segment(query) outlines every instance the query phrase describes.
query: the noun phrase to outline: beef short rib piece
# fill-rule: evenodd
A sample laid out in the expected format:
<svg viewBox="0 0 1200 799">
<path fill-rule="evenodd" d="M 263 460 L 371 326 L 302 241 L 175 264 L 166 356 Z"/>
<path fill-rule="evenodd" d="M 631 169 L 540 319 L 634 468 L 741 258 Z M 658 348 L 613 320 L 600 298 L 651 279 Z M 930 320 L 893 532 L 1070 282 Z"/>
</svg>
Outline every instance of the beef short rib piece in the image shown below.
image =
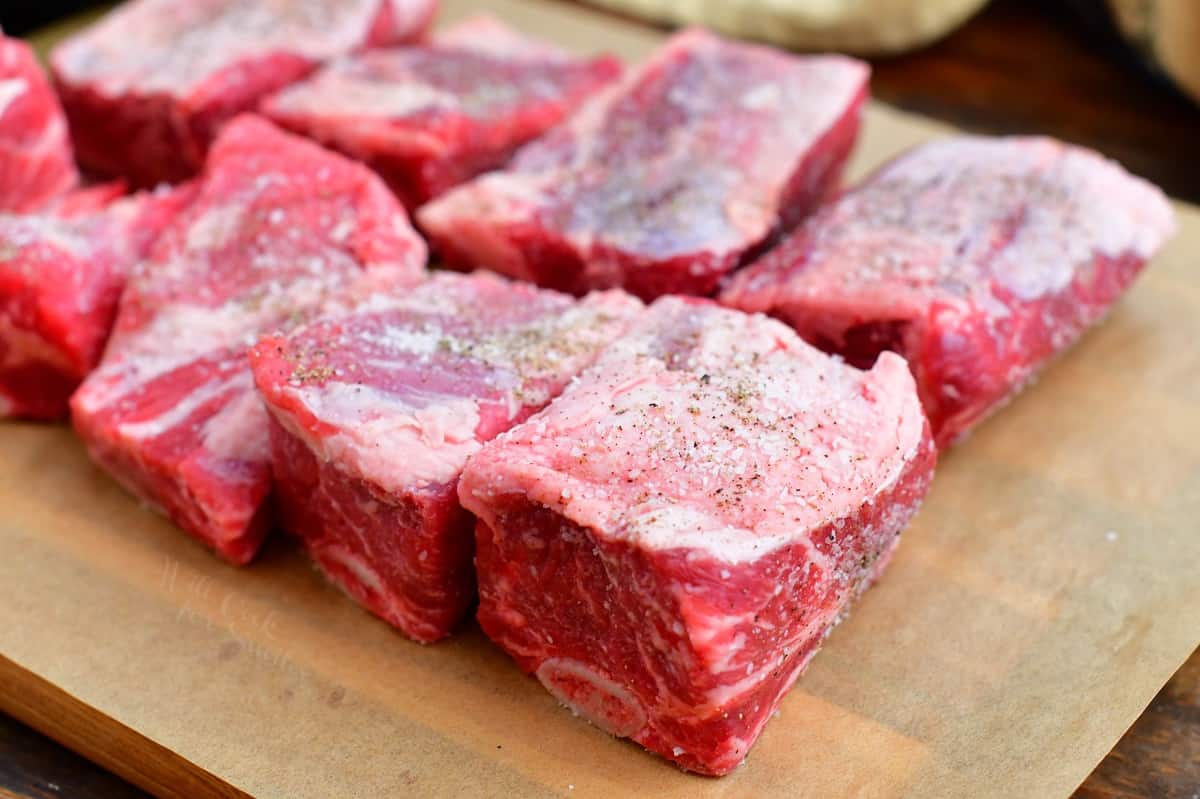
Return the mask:
<svg viewBox="0 0 1200 799">
<path fill-rule="evenodd" d="M 53 209 L 33 214 L 0 214 L 0 415 L 51 421 L 66 416 L 70 395 L 99 360 L 115 316 L 118 300 L 130 268 L 147 252 L 161 230 L 190 197 L 186 187 L 113 201 L 113 187 L 68 193 L 52 203 Z"/>
<path fill-rule="evenodd" d="M 857 134 L 860 107 L 867 93 L 868 67 L 855 60 L 834 56 L 795 57 L 758 46 L 730 43 L 696 29 L 677 35 L 636 72 L 585 104 L 568 122 L 520 150 L 505 170 L 485 175 L 445 194 L 419 211 L 418 221 L 449 265 L 467 268 L 478 266 L 576 294 L 595 288 L 623 287 L 647 299 L 666 293 L 706 294 L 753 249 L 778 230 L 792 226 L 835 185 Z"/>
<path fill-rule="evenodd" d="M 476 561 L 480 595 L 479 620 L 485 632 L 568 707 L 614 735 L 628 737 L 692 771 L 726 774 L 741 762 L 784 695 L 853 598 L 879 574 L 930 482 L 936 454 L 909 371 L 900 357 L 887 353 L 866 373 L 811 348 L 780 322 L 720 308 L 706 301 L 664 297 L 546 409 L 485 446 L 470 459 L 458 486 L 462 504 L 478 517 Z"/>
<path fill-rule="evenodd" d="M 71 401 L 74 424 L 94 459 L 127 487 L 234 564 L 252 559 L 268 526 L 265 501 L 271 483 L 266 413 L 254 390 L 246 352 L 261 333 L 293 325 L 326 296 L 362 278 L 363 270 L 415 281 L 421 276 L 426 249 L 386 186 L 369 170 L 252 116 L 233 120 L 216 140 L 192 202 L 164 231 L 145 260 L 134 269 L 120 304 L 113 335 L 100 366 L 84 382 Z"/>
<path fill-rule="evenodd" d="M 205 152 L 221 126 L 238 113 L 253 109 L 263 97 L 307 75 L 319 63 L 366 47 L 396 43 L 420 36 L 432 17 L 437 0 L 128 0 L 94 25 L 59 45 L 52 54 L 51 67 L 71 125 L 80 163 L 99 173 L 122 176 L 142 186 L 192 176 L 202 166 Z"/>
<path fill-rule="evenodd" d="M 720 300 L 743 310 L 768 312 L 790 323 L 804 338 L 861 366 L 868 366 L 883 349 L 895 350 L 908 359 L 939 445 L 951 444 L 1025 384 L 1042 364 L 1072 343 L 1107 311 L 1173 230 L 1173 212 L 1161 192 L 1094 153 L 1043 138 L 989 138 L 961 136 L 922 145 L 885 166 L 853 190 L 820 211 L 774 251 L 733 278 Z"/>
<path fill-rule="evenodd" d="M 460 507 L 456 494 L 457 479 L 468 457 L 484 443 L 543 406 L 620 331 L 641 304 L 621 292 L 596 293 L 583 301 L 482 273 L 466 276 L 442 273 L 417 288 L 377 292 L 351 302 L 289 335 L 264 338 L 252 352 L 255 379 L 273 418 L 272 445 L 278 506 L 284 526 L 301 537 L 318 566 L 352 597 L 414 639 L 428 643 L 448 635 L 474 600 L 473 519 Z"/>
<path fill-rule="evenodd" d="M 61 107 L 32 50 L 25 43 L 0 35 L 0 212 L 28 212 L 40 209 L 51 199 L 71 189 L 78 181 L 66 120 Z"/>
<path fill-rule="evenodd" d="M 517 148 L 557 124 L 591 94 L 621 75 L 621 63 L 611 56 L 580 60 L 522 35 L 488 17 L 476 17 L 438 35 L 429 44 L 374 50 L 334 62 L 312 77 L 281 92 L 264 103 L 264 112 L 278 123 L 367 163 L 379 173 L 411 209 L 480 173 L 503 165 Z"/>
</svg>

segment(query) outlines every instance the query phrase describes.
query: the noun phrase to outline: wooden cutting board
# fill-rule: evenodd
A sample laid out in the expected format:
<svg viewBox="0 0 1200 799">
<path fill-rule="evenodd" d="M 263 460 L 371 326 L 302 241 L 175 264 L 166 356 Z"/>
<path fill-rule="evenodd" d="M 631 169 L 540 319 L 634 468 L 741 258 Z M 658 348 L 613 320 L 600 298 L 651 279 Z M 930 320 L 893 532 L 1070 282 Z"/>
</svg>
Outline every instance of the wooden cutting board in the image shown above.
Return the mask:
<svg viewBox="0 0 1200 799">
<path fill-rule="evenodd" d="M 691 776 L 570 716 L 472 627 L 446 643 L 425 647 L 406 641 L 323 583 L 288 541 L 275 541 L 251 569 L 228 568 L 132 500 L 91 464 L 66 428 L 6 423 L 0 431 L 0 707 L 160 796 L 449 796 L 886 797 L 1065 797 L 1086 776 L 1200 641 L 1200 286 L 1200 210 L 1179 205 L 1181 232 L 1104 324 L 1045 373 L 1040 382 L 943 459 L 930 496 L 884 579 L 833 634 L 738 772 L 719 780 Z M 485 4 L 525 29 L 585 50 L 608 49 L 636 59 L 653 47 L 658 34 L 568 5 L 509 0 Z M 853 174 L 945 128 L 876 106 L 870 107 Z M 447 1 L 447 20 L 484 3 Z"/>
</svg>

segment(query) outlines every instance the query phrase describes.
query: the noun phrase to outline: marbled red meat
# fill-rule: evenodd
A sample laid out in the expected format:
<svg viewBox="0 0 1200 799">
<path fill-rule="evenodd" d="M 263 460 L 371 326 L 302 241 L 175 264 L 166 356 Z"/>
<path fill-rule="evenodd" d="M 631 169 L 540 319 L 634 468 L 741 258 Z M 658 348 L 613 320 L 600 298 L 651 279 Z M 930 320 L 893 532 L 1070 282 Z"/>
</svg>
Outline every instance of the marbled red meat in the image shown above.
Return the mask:
<svg viewBox="0 0 1200 799">
<path fill-rule="evenodd" d="M 455 491 L 463 463 L 485 442 L 543 406 L 622 329 L 641 303 L 619 292 L 595 294 L 581 301 L 483 273 L 466 276 L 442 273 L 416 288 L 372 292 L 327 308 L 324 317 L 286 336 L 265 337 L 252 352 L 256 382 L 273 418 L 272 443 L 278 506 L 285 528 L 301 536 L 316 563 L 337 584 L 366 607 L 418 641 L 432 641 L 449 634 L 474 599 L 473 520 L 459 505 Z"/>
<path fill-rule="evenodd" d="M 240 112 L 252 110 L 263 97 L 307 75 L 322 62 L 363 48 L 407 41 L 421 35 L 436 11 L 436 0 L 128 0 L 97 23 L 59 45 L 51 55 L 52 70 L 69 119 L 80 163 L 96 172 L 124 177 L 141 186 L 183 179 L 200 170 L 206 150 L 222 125 Z"/>
<path fill-rule="evenodd" d="M 263 112 L 276 122 L 367 163 L 379 172 L 411 209 L 479 173 L 501 166 L 519 146 L 533 139 L 561 121 L 595 91 L 619 77 L 622 67 L 615 57 L 576 58 L 520 34 L 489 17 L 475 17 L 437 35 L 427 44 L 375 50 L 336 61 L 309 78 L 285 90 L 264 103 Z"/>
<path fill-rule="evenodd" d="M 1042 138 L 990 138 L 962 136 L 931 142 L 900 157 L 815 215 L 780 246 L 733 278 L 720 301 L 743 310 L 768 312 L 788 322 L 808 340 L 861 366 L 869 366 L 882 350 L 895 350 L 908 359 L 939 445 L 951 444 L 1021 387 L 1050 357 L 1066 348 L 1107 311 L 1174 229 L 1173 213 L 1162 192 L 1092 152 Z"/>
<path fill-rule="evenodd" d="M 867 373 L 821 353 L 777 321 L 717 307 L 706 301 L 662 298 L 546 409 L 489 443 L 470 459 L 458 485 L 461 503 L 479 518 L 476 543 L 480 622 L 485 632 L 564 703 L 610 733 L 631 739 L 691 770 L 722 775 L 740 764 L 781 699 L 853 598 L 879 574 L 928 487 L 936 455 L 911 377 L 901 357 L 886 352 Z"/>
<path fill-rule="evenodd" d="M 113 186 L 65 194 L 50 204 L 54 209 L 32 214 L 0 214 L 0 415 L 52 421 L 66 416 L 71 393 L 97 364 L 110 331 L 128 271 L 148 250 L 161 230 L 186 203 L 191 193 L 186 187 L 115 200 Z"/>
<path fill-rule="evenodd" d="M 0 35 L 0 212 L 30 212 L 41 208 L 50 200 L 71 189 L 78 181 L 66 120 L 61 107 L 32 50 L 25 43 Z"/>
<path fill-rule="evenodd" d="M 253 557 L 268 527 L 266 501 L 271 480 L 266 412 L 254 390 L 246 353 L 261 333 L 294 325 L 327 296 L 361 279 L 365 270 L 399 281 L 421 278 L 426 249 L 387 187 L 369 170 L 251 116 L 231 121 L 215 143 L 191 204 L 165 229 L 148 256 L 131 274 L 104 359 L 71 400 L 74 424 L 94 459 L 127 487 L 233 563 L 244 563 Z"/>
<path fill-rule="evenodd" d="M 583 106 L 568 122 L 520 150 L 506 170 L 484 175 L 443 195 L 419 211 L 418 221 L 448 264 L 464 268 L 482 267 L 576 294 L 595 288 L 623 287 L 647 299 L 667 292 L 706 294 L 754 248 L 803 217 L 836 183 L 857 134 L 860 107 L 867 93 L 868 67 L 856 60 L 835 56 L 791 56 L 762 47 L 728 42 L 696 29 L 677 35 L 639 69 Z"/>
</svg>

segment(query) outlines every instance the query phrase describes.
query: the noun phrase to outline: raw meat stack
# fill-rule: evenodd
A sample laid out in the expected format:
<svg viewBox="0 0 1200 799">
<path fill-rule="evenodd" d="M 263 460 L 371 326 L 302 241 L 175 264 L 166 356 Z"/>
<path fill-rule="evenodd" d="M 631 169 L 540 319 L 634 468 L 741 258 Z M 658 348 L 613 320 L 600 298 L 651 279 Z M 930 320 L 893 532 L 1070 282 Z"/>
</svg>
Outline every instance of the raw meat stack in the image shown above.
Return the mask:
<svg viewBox="0 0 1200 799">
<path fill-rule="evenodd" d="M 432 641 L 447 635 L 474 598 L 472 518 L 459 507 L 455 490 L 463 465 L 484 443 L 546 404 L 622 329 L 641 304 L 620 292 L 595 294 L 582 301 L 481 273 L 470 277 L 442 273 L 419 287 L 357 297 L 290 335 L 264 338 L 252 353 L 256 381 L 273 416 L 272 443 L 278 504 L 286 527 L 302 536 L 315 561 L 330 578 L 366 606 L 417 640 Z"/>
<path fill-rule="evenodd" d="M 126 197 L 120 184 L 79 189 L 60 107 L 26 47 L 0 37 L 0 414 L 54 419 L 69 402 L 75 426 L 96 461 L 133 492 L 233 563 L 247 563 L 274 522 L 298 535 L 331 581 L 416 641 L 445 637 L 477 600 L 482 629 L 562 702 L 612 734 L 631 738 L 689 770 L 722 775 L 738 765 L 832 626 L 883 569 L 930 483 L 938 446 L 954 442 L 1109 309 L 1174 228 L 1162 193 L 1092 153 L 1043 139 L 950 138 L 913 150 L 839 197 L 839 175 L 856 137 L 868 68 L 841 56 L 798 57 L 686 30 L 622 80 L 612 58 L 577 59 L 481 18 L 414 45 L 433 15 L 434 0 L 133 0 L 55 51 L 53 67 L 84 165 L 138 185 L 194 177 L 179 187 Z M 418 218 L 447 263 L 462 270 L 488 269 L 566 294 L 488 274 L 425 274 L 426 249 L 403 210 L 431 199 Z M 252 108 L 342 152 L 341 156 L 242 111 Z"/>
<path fill-rule="evenodd" d="M 406 214 L 374 173 L 308 142 L 281 132 L 260 118 L 244 117 L 229 123 L 214 145 L 190 205 L 173 220 L 129 280 L 106 356 L 71 400 L 74 423 L 94 459 L 134 492 L 234 564 L 251 560 L 269 527 L 266 500 L 271 485 L 266 414 L 253 388 L 246 352 L 261 333 L 293 325 L 329 294 L 358 280 L 365 271 L 380 272 L 379 280 L 414 281 L 422 275 L 426 247 L 409 227 Z"/>
<path fill-rule="evenodd" d="M 756 247 L 803 217 L 835 185 L 857 134 L 861 105 L 867 94 L 868 67 L 859 61 L 835 56 L 797 58 L 761 47 L 726 42 L 697 29 L 677 35 L 618 87 L 585 105 L 569 122 L 520 151 L 507 170 L 487 175 L 452 191 L 422 209 L 417 220 L 448 264 L 465 269 L 481 267 L 575 294 L 598 288 L 621 287 L 647 299 L 667 293 L 707 294 Z"/>
<path fill-rule="evenodd" d="M 65 118 L 52 88 L 27 45 L 0 35 L 0 416 L 53 420 L 66 416 L 69 395 L 99 360 L 129 267 L 145 253 L 176 206 L 186 201 L 185 192 L 148 194 L 120 200 L 125 187 L 114 183 L 80 189 Z"/>
<path fill-rule="evenodd" d="M 70 122 L 79 160 L 91 170 L 125 177 L 140 186 L 192 176 L 203 165 L 204 155 L 220 128 L 239 112 L 252 110 L 263 97 L 307 75 L 323 61 L 360 49 L 406 41 L 420 36 L 434 15 L 437 0 L 163 0 L 129 0 L 99 22 L 60 45 L 52 55 L 52 70 Z"/>
<path fill-rule="evenodd" d="M 556 125 L 590 95 L 621 75 L 620 62 L 610 56 L 581 60 L 522 35 L 490 17 L 476 17 L 439 34 L 428 44 L 372 51 L 342 59 L 268 100 L 262 109 L 274 121 L 361 160 L 377 170 L 411 209 L 477 174 L 502 165 L 516 148 Z"/>
</svg>

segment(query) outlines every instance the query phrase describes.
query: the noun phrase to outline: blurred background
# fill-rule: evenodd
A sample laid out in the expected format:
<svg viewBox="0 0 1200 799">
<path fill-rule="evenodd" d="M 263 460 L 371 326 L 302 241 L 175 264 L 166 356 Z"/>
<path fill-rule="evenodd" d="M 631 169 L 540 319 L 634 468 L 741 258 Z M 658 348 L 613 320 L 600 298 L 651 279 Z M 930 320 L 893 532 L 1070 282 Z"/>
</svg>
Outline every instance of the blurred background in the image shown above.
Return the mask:
<svg viewBox="0 0 1200 799">
<path fill-rule="evenodd" d="M 8 34 L 19 35 L 26 34 L 38 27 L 75 12 L 91 7 L 98 7 L 105 4 L 98 2 L 90 2 L 86 0 L 5 0 L 0 6 L 0 25 Z"/>
</svg>

